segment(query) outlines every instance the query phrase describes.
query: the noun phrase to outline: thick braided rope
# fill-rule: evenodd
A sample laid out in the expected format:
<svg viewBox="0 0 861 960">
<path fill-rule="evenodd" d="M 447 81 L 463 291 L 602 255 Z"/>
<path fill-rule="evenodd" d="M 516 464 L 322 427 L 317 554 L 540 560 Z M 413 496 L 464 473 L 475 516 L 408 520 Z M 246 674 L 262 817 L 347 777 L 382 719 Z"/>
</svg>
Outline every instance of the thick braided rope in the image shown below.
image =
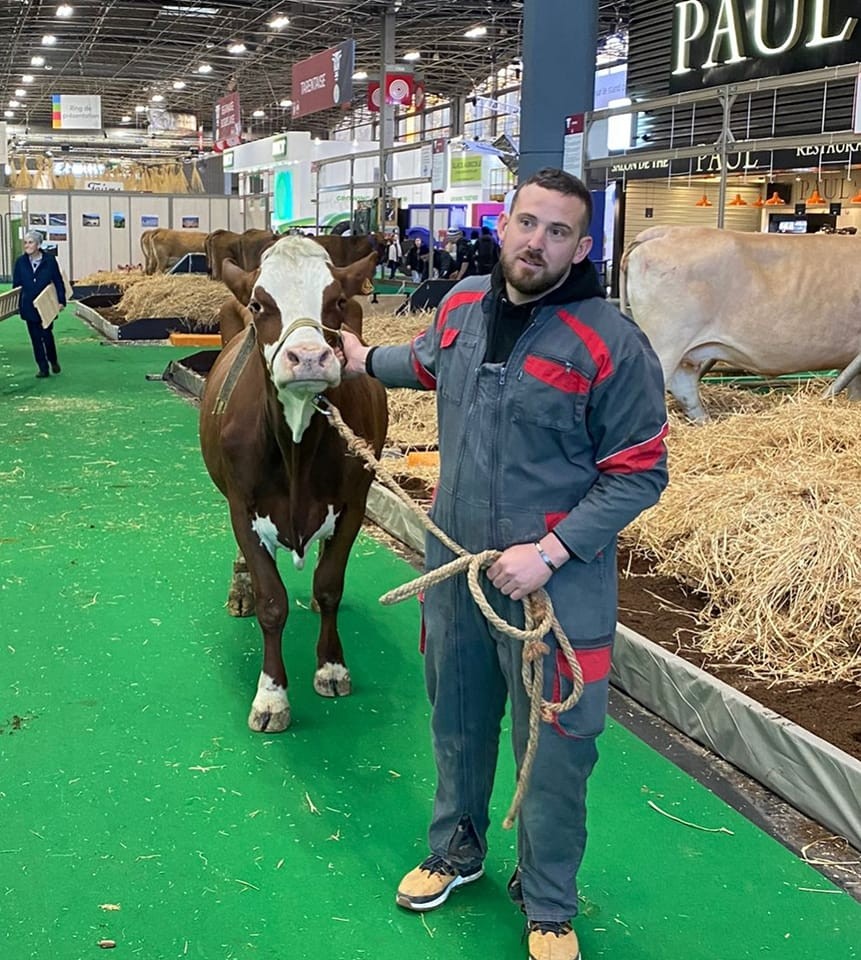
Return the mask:
<svg viewBox="0 0 861 960">
<path fill-rule="evenodd" d="M 569 641 L 555 615 L 550 598 L 544 589 L 536 590 L 523 599 L 525 629 L 518 628 L 500 618 L 486 599 L 478 576 L 500 556 L 500 551 L 489 550 L 472 555 L 448 537 L 402 489 L 376 458 L 370 446 L 355 434 L 343 420 L 338 410 L 324 397 L 317 398 L 317 409 L 329 419 L 352 453 L 364 461 L 366 467 L 418 517 L 424 527 L 441 541 L 458 558 L 386 593 L 380 599 L 381 604 L 390 605 L 419 594 L 427 588 L 465 571 L 472 597 L 489 623 L 505 635 L 523 643 L 521 669 L 522 681 L 530 702 L 527 746 L 518 776 L 515 793 L 503 822 L 504 829 L 510 829 L 514 824 L 527 789 L 538 743 L 541 722 L 553 723 L 560 714 L 569 710 L 577 703 L 583 692 L 582 670 Z M 543 658 L 550 651 L 543 639 L 551 630 L 570 668 L 573 680 L 573 691 L 563 702 L 551 702 L 543 699 Z"/>
</svg>

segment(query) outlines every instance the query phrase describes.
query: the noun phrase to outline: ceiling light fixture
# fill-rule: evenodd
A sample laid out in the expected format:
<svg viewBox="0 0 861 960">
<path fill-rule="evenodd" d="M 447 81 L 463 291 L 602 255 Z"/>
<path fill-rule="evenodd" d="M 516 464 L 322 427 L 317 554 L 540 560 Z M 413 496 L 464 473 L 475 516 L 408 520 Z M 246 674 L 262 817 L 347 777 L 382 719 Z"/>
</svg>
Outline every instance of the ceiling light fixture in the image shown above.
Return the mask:
<svg viewBox="0 0 861 960">
<path fill-rule="evenodd" d="M 136 105 L 135 108 L 135 113 L 139 113 L 138 114 L 146 112 L 147 108 L 146 106 L 140 105 Z"/>
<path fill-rule="evenodd" d="M 290 24 L 289 18 L 283 15 L 277 15 L 269 22 L 268 26 L 274 30 L 281 30 Z"/>
<path fill-rule="evenodd" d="M 363 70 L 358 70 L 353 73 L 352 78 L 355 81 L 362 81 L 367 79 L 368 75 L 367 71 Z"/>
<path fill-rule="evenodd" d="M 152 102 L 160 103 L 164 101 L 164 96 L 160 94 L 156 94 L 151 97 Z"/>
<path fill-rule="evenodd" d="M 121 123 L 127 123 L 131 121 L 131 116 L 129 115 L 123 115 L 121 118 Z"/>
<path fill-rule="evenodd" d="M 47 46 L 52 46 L 56 44 L 57 40 L 55 36 L 50 34 L 42 35 L 41 44 Z"/>
<path fill-rule="evenodd" d="M 235 55 L 239 55 L 246 52 L 247 48 L 243 42 L 239 41 L 232 41 L 227 48 L 229 53 Z"/>
<path fill-rule="evenodd" d="M 209 74 L 212 70 L 212 66 L 207 63 L 201 63 L 197 69 L 197 72 L 203 74 Z"/>
<path fill-rule="evenodd" d="M 37 55 L 32 57 L 30 62 L 32 66 L 43 66 L 45 62 L 44 56 Z"/>
<path fill-rule="evenodd" d="M 469 39 L 477 39 L 486 35 L 488 31 L 486 26 L 482 25 L 478 25 L 464 32 L 463 36 Z"/>
<path fill-rule="evenodd" d="M 13 118 L 15 113 L 11 110 L 7 109 L 8 110 L 4 110 L 4 117 L 9 118 Z"/>
<path fill-rule="evenodd" d="M 292 107 L 293 103 L 292 99 L 283 99 L 279 102 L 279 106 L 286 109 Z"/>
<path fill-rule="evenodd" d="M 181 80 L 177 80 L 172 83 L 172 88 L 176 90 L 181 90 L 186 87 L 186 83 Z"/>
<path fill-rule="evenodd" d="M 75 11 L 71 5 L 63 3 L 57 7 L 55 15 L 60 18 L 68 18 L 72 16 Z"/>
<path fill-rule="evenodd" d="M 252 112 L 252 117 L 257 118 L 261 118 L 265 117 L 265 111 L 261 109 L 257 109 Z"/>
<path fill-rule="evenodd" d="M 26 84 L 30 84 L 34 82 L 34 76 L 30 74 L 24 74 L 21 78 L 22 82 Z"/>
<path fill-rule="evenodd" d="M 22 97 L 26 96 L 27 91 L 23 88 L 16 88 L 13 94 L 17 97 Z"/>
<path fill-rule="evenodd" d="M 8 106 L 11 108 L 16 108 L 20 106 L 20 101 L 19 101 L 15 99 L 10 99 L 8 102 Z"/>
<path fill-rule="evenodd" d="M 412 50 L 414 51 L 409 51 L 404 54 L 402 59 L 406 61 L 415 61 L 421 59 L 421 53 L 418 51 Z"/>
</svg>

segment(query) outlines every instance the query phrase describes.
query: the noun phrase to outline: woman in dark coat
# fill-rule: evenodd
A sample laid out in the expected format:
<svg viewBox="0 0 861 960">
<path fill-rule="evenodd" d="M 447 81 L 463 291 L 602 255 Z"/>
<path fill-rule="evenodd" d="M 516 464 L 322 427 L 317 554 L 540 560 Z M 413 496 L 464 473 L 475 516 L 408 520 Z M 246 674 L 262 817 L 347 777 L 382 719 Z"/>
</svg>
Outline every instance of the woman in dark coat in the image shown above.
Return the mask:
<svg viewBox="0 0 861 960">
<path fill-rule="evenodd" d="M 19 314 L 26 323 L 38 369 L 35 377 L 44 378 L 49 376 L 49 367 L 56 374 L 61 373 L 53 331 L 53 322 L 47 329 L 43 328 L 40 316 L 34 304 L 36 297 L 51 284 L 54 284 L 60 305 L 65 307 L 66 299 L 64 281 L 56 257 L 40 248 L 44 237 L 37 231 L 29 231 L 23 235 L 24 252 L 15 262 L 13 273 L 13 287 L 20 287 Z"/>
</svg>

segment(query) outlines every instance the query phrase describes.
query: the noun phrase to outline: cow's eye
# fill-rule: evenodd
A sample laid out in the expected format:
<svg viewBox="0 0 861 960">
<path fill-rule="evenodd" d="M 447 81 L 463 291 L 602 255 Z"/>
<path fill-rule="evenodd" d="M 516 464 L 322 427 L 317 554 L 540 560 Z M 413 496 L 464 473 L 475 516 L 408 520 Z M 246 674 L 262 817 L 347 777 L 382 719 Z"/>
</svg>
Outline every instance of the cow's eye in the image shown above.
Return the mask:
<svg viewBox="0 0 861 960">
<path fill-rule="evenodd" d="M 339 310 L 343 310 L 347 304 L 347 298 L 340 296 L 337 302 L 337 306 Z"/>
<path fill-rule="evenodd" d="M 256 314 L 260 314 L 262 311 L 262 307 L 260 303 L 255 300 L 251 300 L 248 306 L 252 313 Z"/>
</svg>

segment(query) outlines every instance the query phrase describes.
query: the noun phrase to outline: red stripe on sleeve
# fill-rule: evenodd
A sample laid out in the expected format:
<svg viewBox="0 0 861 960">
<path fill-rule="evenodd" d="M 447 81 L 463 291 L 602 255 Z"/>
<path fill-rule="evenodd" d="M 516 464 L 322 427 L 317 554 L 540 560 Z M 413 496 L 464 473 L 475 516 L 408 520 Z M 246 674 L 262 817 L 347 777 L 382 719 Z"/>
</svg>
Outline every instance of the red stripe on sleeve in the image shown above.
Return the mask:
<svg viewBox="0 0 861 960">
<path fill-rule="evenodd" d="M 636 445 L 627 448 L 599 461 L 597 465 L 602 472 L 614 474 L 628 474 L 646 471 L 654 467 L 666 453 L 666 448 L 664 440 L 668 432 L 668 424 L 665 423 L 661 430 L 655 437 Z"/>
<path fill-rule="evenodd" d="M 412 341 L 413 348 L 411 351 L 412 365 L 418 379 L 422 386 L 429 390 L 436 390 L 436 379 L 419 361 L 414 348 L 415 340 L 423 334 L 418 334 Z"/>
<path fill-rule="evenodd" d="M 575 316 L 561 309 L 557 315 L 583 342 L 596 365 L 597 373 L 593 382 L 595 386 L 600 383 L 613 373 L 613 363 L 609 348 L 596 331 L 582 322 Z"/>
</svg>

